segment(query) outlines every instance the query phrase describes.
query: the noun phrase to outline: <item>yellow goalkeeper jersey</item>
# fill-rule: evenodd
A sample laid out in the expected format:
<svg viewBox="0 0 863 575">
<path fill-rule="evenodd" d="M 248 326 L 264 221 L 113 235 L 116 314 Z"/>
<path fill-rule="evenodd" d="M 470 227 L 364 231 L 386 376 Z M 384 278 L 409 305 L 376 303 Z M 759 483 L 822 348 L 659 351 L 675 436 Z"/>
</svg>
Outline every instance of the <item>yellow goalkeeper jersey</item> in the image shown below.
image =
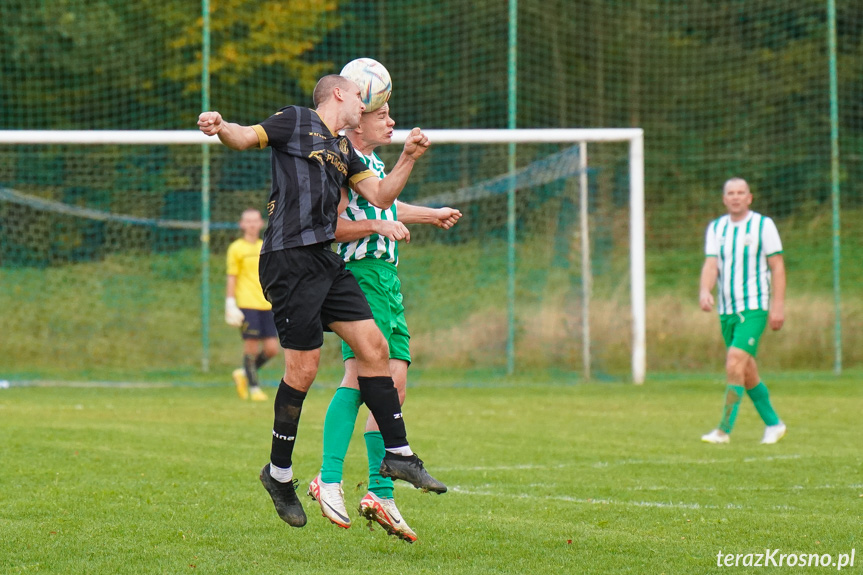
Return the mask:
<svg viewBox="0 0 863 575">
<path fill-rule="evenodd" d="M 227 275 L 237 276 L 235 291 L 235 296 L 238 307 L 247 309 L 264 310 L 271 310 L 271 304 L 264 298 L 258 272 L 260 253 L 263 242 L 260 238 L 256 243 L 247 242 L 243 237 L 235 241 L 229 246 L 227 254 Z"/>
</svg>

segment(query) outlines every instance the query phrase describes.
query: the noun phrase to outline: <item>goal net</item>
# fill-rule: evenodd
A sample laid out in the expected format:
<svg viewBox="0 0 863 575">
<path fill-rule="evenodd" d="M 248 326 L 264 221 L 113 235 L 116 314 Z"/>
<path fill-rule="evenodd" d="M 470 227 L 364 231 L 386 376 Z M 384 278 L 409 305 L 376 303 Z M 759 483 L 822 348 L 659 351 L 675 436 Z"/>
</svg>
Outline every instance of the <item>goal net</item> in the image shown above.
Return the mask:
<svg viewBox="0 0 863 575">
<path fill-rule="evenodd" d="M 0 334 L 6 373 L 45 375 L 88 372 L 96 376 L 142 372 L 183 373 L 203 365 L 226 370 L 238 362 L 238 335 L 222 323 L 226 247 L 239 234 L 235 222 L 245 207 L 264 208 L 269 190 L 269 153 L 262 151 L 232 152 L 196 132 L 18 131 L 0 133 L 0 282 L 7 287 L 0 294 L 6 327 Z M 449 231 L 413 225 L 410 244 L 401 244 L 399 264 L 415 365 L 421 367 L 568 371 L 591 377 L 622 376 L 644 380 L 643 166 L 640 129 L 619 130 L 430 130 L 433 147 L 418 163 L 400 199 L 420 205 L 457 207 L 465 216 Z M 389 167 L 396 161 L 405 132 L 397 131 L 394 144 L 379 151 Z M 339 363 L 338 347 L 330 344 L 324 362 Z"/>
</svg>

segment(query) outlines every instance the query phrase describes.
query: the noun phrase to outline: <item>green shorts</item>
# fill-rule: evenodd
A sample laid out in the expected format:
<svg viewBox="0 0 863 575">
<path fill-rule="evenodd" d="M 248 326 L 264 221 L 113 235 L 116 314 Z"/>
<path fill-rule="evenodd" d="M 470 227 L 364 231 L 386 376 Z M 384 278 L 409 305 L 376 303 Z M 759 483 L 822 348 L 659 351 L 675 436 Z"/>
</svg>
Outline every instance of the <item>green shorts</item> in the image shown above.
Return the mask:
<svg viewBox="0 0 863 575">
<path fill-rule="evenodd" d="M 409 343 L 410 338 L 404 313 L 403 297 L 401 293 L 401 286 L 396 267 L 391 263 L 375 259 L 365 259 L 347 263 L 346 266 L 355 277 L 365 295 L 370 306 L 376 323 L 388 342 L 391 359 L 403 360 L 410 363 L 411 359 Z M 354 358 L 355 354 L 346 343 L 342 342 L 343 360 Z"/>
<path fill-rule="evenodd" d="M 740 348 L 756 358 L 760 338 L 766 328 L 768 317 L 768 312 L 763 310 L 749 310 L 738 313 L 719 315 L 722 333 L 726 346 Z"/>
</svg>

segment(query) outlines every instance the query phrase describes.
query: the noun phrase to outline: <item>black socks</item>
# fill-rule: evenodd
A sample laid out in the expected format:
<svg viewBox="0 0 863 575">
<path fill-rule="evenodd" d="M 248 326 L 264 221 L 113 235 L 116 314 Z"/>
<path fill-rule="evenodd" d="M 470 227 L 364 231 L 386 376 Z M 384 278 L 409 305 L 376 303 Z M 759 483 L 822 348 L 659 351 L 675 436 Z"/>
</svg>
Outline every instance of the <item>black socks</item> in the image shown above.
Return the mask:
<svg viewBox="0 0 863 575">
<path fill-rule="evenodd" d="M 362 401 L 365 403 L 374 416 L 384 441 L 385 449 L 407 446 L 406 429 L 402 418 L 401 407 L 399 402 L 398 393 L 390 376 L 380 376 L 368 377 L 358 376 L 358 382 Z"/>
<path fill-rule="evenodd" d="M 276 396 L 274 406 L 274 415 L 273 434 L 270 458 L 272 464 L 281 468 L 290 468 L 292 463 L 292 454 L 303 402 L 306 396 L 305 392 L 299 391 L 289 386 L 281 380 Z"/>
</svg>

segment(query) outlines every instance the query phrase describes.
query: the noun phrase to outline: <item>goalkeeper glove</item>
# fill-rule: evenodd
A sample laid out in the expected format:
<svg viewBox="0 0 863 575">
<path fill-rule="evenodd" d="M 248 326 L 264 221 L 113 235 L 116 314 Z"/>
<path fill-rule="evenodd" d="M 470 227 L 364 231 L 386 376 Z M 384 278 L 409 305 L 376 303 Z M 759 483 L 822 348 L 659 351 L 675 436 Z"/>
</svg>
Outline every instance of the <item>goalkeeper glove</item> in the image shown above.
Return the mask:
<svg viewBox="0 0 863 575">
<path fill-rule="evenodd" d="M 236 327 L 241 327 L 245 320 L 244 314 L 239 308 L 236 303 L 236 299 L 232 297 L 227 297 L 225 305 L 225 321 L 228 325 Z"/>
</svg>

